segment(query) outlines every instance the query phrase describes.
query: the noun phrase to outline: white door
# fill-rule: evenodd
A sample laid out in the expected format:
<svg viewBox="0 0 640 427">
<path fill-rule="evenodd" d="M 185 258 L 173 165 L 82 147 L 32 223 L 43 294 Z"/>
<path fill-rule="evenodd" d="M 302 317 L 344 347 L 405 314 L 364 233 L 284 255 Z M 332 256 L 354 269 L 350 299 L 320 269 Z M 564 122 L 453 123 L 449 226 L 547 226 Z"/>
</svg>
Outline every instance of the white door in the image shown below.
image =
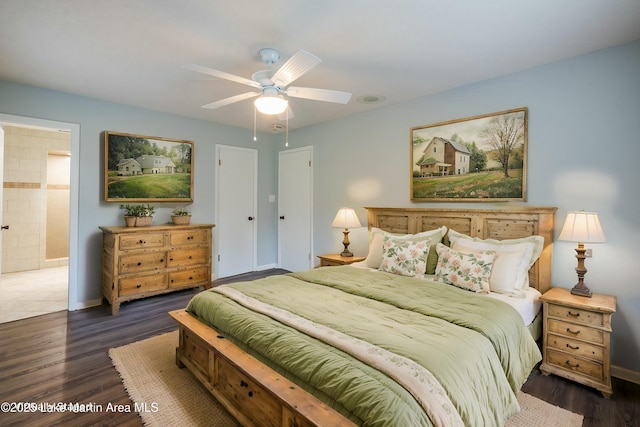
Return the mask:
<svg viewBox="0 0 640 427">
<path fill-rule="evenodd" d="M 237 147 L 217 145 L 216 173 L 217 191 L 217 217 L 215 230 L 216 236 L 217 255 L 214 260 L 217 261 L 216 277 L 226 277 L 248 272 L 255 270 L 257 247 L 256 243 L 257 223 L 256 215 L 257 195 L 257 169 L 258 159 L 257 150 Z"/>
<path fill-rule="evenodd" d="M 278 214 L 279 218 L 278 237 L 278 251 L 280 267 L 291 271 L 302 271 L 313 267 L 312 212 L 312 146 L 303 148 L 283 151 L 279 153 L 279 168 L 278 189 L 279 199 Z"/>
</svg>

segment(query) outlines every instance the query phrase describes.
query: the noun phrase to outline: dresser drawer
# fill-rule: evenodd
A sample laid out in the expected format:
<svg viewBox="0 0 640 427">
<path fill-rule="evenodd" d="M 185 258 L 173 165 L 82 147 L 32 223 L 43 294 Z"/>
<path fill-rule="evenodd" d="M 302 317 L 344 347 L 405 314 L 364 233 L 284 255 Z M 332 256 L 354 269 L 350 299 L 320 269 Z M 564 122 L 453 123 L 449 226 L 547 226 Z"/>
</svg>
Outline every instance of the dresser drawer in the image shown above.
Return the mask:
<svg viewBox="0 0 640 427">
<path fill-rule="evenodd" d="M 604 315 L 601 313 L 585 310 L 553 304 L 549 304 L 548 307 L 549 312 L 548 315 L 554 317 L 569 320 L 580 323 L 601 327 L 604 325 Z"/>
<path fill-rule="evenodd" d="M 217 358 L 219 376 L 217 383 L 213 386 L 223 394 L 225 398 L 232 402 L 234 407 L 253 422 L 256 426 L 281 426 L 281 403 L 272 395 L 250 379 L 241 371 L 221 357 Z"/>
<path fill-rule="evenodd" d="M 125 250 L 133 249 L 152 248 L 160 247 L 164 246 L 164 233 L 150 233 L 146 234 L 134 234 L 120 235 L 119 238 L 120 245 L 120 249 Z"/>
<path fill-rule="evenodd" d="M 202 264 L 207 264 L 209 260 L 209 252 L 207 247 L 200 247 L 198 248 L 175 250 L 169 252 L 167 267 L 178 267 Z"/>
<path fill-rule="evenodd" d="M 590 377 L 598 381 L 603 381 L 603 374 L 604 370 L 602 364 L 597 362 L 588 360 L 548 348 L 546 362 L 550 364 L 558 367 L 568 372 L 576 373 Z"/>
<path fill-rule="evenodd" d="M 603 345 L 605 334 L 603 331 L 587 326 L 552 319 L 548 319 L 547 327 L 549 332 L 569 337 Z"/>
<path fill-rule="evenodd" d="M 205 282 L 211 280 L 209 269 L 207 266 L 171 272 L 169 274 L 169 287 L 174 288 L 185 287 L 193 284 Z"/>
<path fill-rule="evenodd" d="M 604 359 L 604 351 L 603 347 L 555 335 L 549 334 L 547 342 L 548 347 L 558 349 L 573 355 L 584 357 L 601 361 Z"/>
<path fill-rule="evenodd" d="M 143 253 L 139 253 L 126 255 L 122 255 L 119 260 L 119 272 L 122 274 L 128 273 L 162 269 L 166 268 L 167 263 L 166 259 L 168 254 L 162 250 L 157 252 Z"/>
<path fill-rule="evenodd" d="M 191 231 L 177 232 L 172 232 L 169 237 L 169 245 L 174 246 L 194 244 L 203 244 L 207 243 L 209 233 L 205 230 L 189 230 Z"/>
<path fill-rule="evenodd" d="M 120 279 L 119 284 L 119 294 L 123 296 L 127 295 L 140 294 L 146 292 L 150 292 L 167 289 L 167 277 L 166 273 L 153 273 L 155 274 L 141 275 L 137 275 L 134 277 L 128 277 Z"/>
</svg>

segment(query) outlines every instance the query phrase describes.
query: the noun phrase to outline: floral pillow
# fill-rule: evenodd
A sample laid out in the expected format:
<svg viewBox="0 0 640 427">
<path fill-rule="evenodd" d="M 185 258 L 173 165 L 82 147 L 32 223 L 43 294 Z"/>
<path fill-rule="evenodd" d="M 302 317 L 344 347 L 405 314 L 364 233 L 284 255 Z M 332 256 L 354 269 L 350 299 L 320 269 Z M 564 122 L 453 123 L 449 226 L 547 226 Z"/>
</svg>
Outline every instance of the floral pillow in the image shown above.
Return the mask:
<svg viewBox="0 0 640 427">
<path fill-rule="evenodd" d="M 440 243 L 436 245 L 436 250 L 438 254 L 438 262 L 435 275 L 435 280 L 450 284 L 461 288 L 479 293 L 490 293 L 489 279 L 495 258 L 495 251 L 480 251 L 469 253 L 457 251 Z"/>
<path fill-rule="evenodd" d="M 437 261 L 437 255 L 435 249 L 435 244 L 441 241 L 448 229 L 444 226 L 439 228 L 415 234 L 406 234 L 406 235 L 390 233 L 374 227 L 370 230 L 369 237 L 369 252 L 366 258 L 366 262 L 369 267 L 379 269 L 382 259 L 382 248 L 385 237 L 392 237 L 396 239 L 410 240 L 415 241 L 427 239 L 431 239 L 431 245 L 429 255 L 427 261 L 427 274 L 434 274 Z"/>
<path fill-rule="evenodd" d="M 382 248 L 382 260 L 380 264 L 379 270 L 395 274 L 419 278 L 423 278 L 426 273 L 429 249 L 432 242 L 428 239 L 417 241 L 398 239 L 385 235 Z"/>
</svg>

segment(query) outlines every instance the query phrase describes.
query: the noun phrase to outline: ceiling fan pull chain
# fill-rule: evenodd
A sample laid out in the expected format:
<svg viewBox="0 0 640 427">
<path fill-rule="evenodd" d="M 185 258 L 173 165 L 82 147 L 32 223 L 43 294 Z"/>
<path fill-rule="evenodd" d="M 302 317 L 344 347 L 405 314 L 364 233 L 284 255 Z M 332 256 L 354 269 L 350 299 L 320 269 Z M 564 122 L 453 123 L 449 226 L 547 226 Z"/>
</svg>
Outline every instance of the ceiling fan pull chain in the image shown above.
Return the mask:
<svg viewBox="0 0 640 427">
<path fill-rule="evenodd" d="M 254 142 L 257 141 L 256 131 L 257 119 L 257 111 L 256 113 L 257 108 L 254 104 L 254 131 L 253 140 Z"/>
</svg>

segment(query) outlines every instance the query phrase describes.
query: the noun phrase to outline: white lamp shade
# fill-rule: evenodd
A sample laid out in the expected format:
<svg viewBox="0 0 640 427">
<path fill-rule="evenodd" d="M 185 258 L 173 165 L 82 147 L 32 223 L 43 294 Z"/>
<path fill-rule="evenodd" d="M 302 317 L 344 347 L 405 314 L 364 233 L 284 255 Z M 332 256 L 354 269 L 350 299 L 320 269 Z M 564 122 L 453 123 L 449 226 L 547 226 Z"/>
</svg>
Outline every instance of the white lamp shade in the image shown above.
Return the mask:
<svg viewBox="0 0 640 427">
<path fill-rule="evenodd" d="M 361 227 L 361 225 L 356 214 L 354 210 L 350 208 L 340 208 L 332 223 L 332 227 L 349 229 L 350 228 L 356 228 Z"/>
<path fill-rule="evenodd" d="M 557 240 L 583 243 L 601 243 L 606 241 L 605 236 L 599 221 L 598 214 L 594 212 L 574 211 L 576 212 L 568 212 L 564 225 Z"/>
<path fill-rule="evenodd" d="M 273 115 L 282 113 L 286 110 L 289 102 L 279 95 L 265 94 L 255 100 L 254 104 L 258 111 L 264 114 Z"/>
</svg>

